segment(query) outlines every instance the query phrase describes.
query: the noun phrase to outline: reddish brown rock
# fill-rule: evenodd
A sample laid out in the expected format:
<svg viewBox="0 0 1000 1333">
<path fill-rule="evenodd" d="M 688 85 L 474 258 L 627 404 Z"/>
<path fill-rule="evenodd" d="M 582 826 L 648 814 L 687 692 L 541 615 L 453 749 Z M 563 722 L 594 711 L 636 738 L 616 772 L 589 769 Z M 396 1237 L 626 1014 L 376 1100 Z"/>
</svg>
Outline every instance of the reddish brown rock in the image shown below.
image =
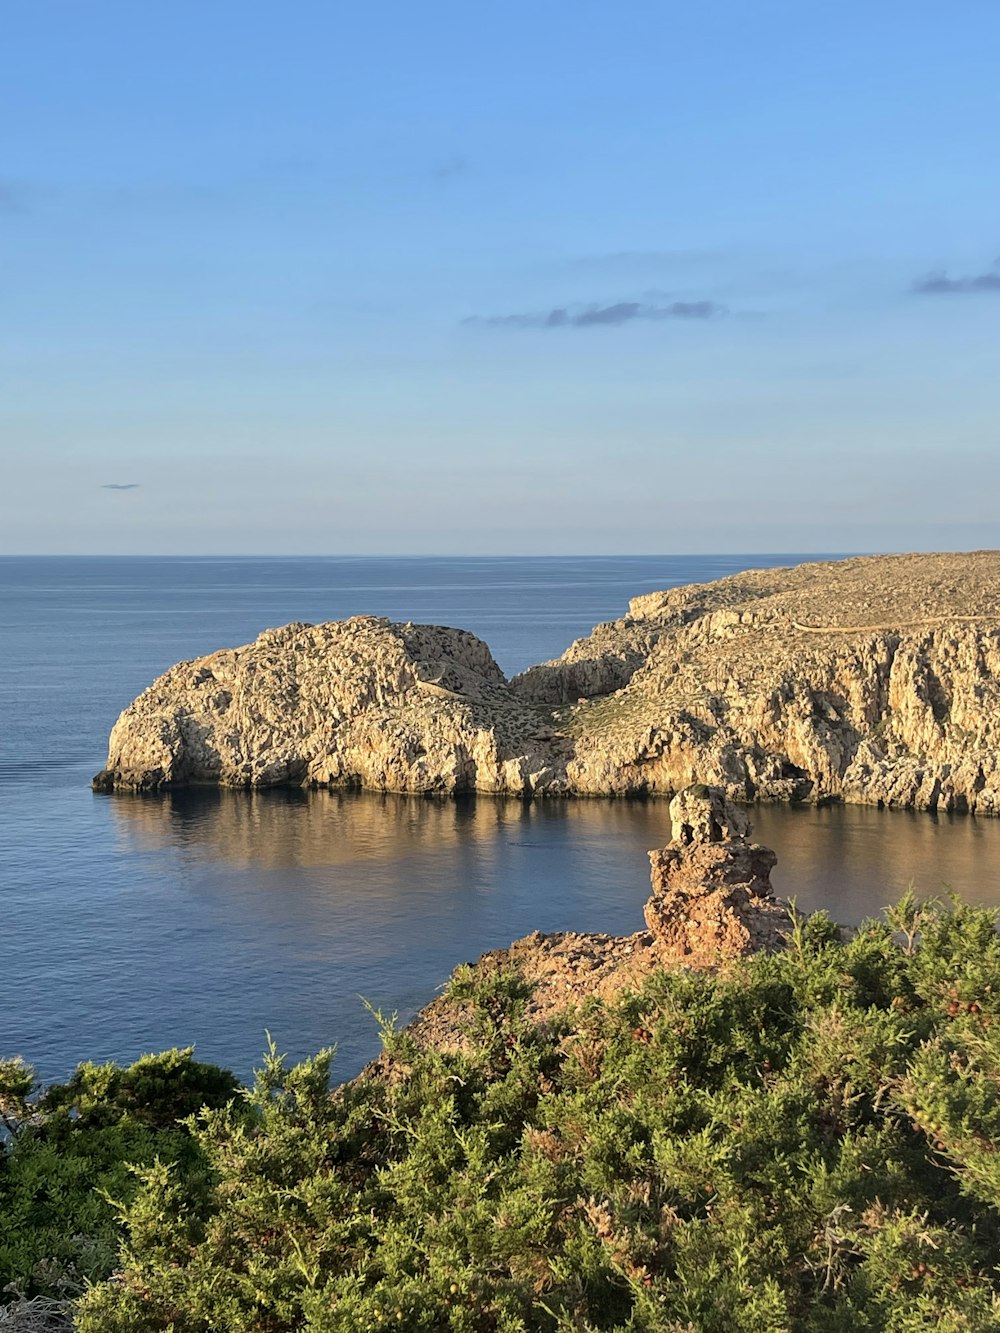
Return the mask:
<svg viewBox="0 0 1000 1333">
<path fill-rule="evenodd" d="M 746 813 L 733 806 L 721 789 L 699 785 L 683 790 L 671 803 L 672 841 L 664 848 L 650 853 L 653 892 L 643 911 L 660 961 L 696 968 L 716 967 L 723 959 L 781 946 L 790 922 L 785 906 L 772 896 L 769 874 L 778 860 L 771 849 L 748 841 L 750 826 Z"/>
</svg>

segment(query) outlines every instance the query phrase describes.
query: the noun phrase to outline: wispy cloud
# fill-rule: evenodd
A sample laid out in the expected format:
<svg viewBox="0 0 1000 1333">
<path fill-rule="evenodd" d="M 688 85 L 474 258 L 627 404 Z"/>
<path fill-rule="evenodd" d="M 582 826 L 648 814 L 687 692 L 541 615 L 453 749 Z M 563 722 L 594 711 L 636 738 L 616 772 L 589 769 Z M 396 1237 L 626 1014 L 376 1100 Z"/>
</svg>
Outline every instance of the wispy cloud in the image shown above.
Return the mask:
<svg viewBox="0 0 1000 1333">
<path fill-rule="evenodd" d="M 464 320 L 465 324 L 518 328 L 554 328 L 615 327 L 641 320 L 705 320 L 719 317 L 727 313 L 727 307 L 710 300 L 675 301 L 664 304 L 654 304 L 638 301 L 620 301 L 605 305 L 594 304 L 572 307 L 557 307 L 544 312 L 469 317 Z"/>
<path fill-rule="evenodd" d="M 942 272 L 932 273 L 914 282 L 911 290 L 918 294 L 929 295 L 986 293 L 993 292 L 1000 293 L 1000 259 L 997 259 L 989 271 L 974 275 L 953 278 Z"/>
<path fill-rule="evenodd" d="M 101 486 L 102 489 L 106 489 L 114 491 L 129 491 L 140 488 L 141 484 L 137 483 L 108 483 Z"/>
<path fill-rule="evenodd" d="M 675 272 L 679 269 L 685 271 L 704 265 L 716 265 L 727 256 L 723 250 L 678 248 L 673 250 L 648 250 L 628 249 L 580 255 L 548 263 L 545 267 L 548 271 L 568 272 L 589 272 L 609 274 L 629 274 L 639 272 Z"/>
<path fill-rule="evenodd" d="M 441 160 L 433 164 L 430 171 L 432 181 L 443 184 L 457 179 L 466 176 L 470 169 L 469 159 L 462 155 L 457 155 Z"/>
</svg>

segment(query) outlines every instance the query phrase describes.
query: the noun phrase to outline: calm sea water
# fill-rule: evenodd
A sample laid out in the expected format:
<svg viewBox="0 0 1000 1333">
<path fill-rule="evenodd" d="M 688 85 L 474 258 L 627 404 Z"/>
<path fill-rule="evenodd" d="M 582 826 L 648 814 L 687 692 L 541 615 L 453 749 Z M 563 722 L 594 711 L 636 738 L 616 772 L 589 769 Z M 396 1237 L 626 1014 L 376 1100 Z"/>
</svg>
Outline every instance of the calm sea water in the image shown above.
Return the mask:
<svg viewBox="0 0 1000 1333">
<path fill-rule="evenodd" d="M 337 1071 L 347 1078 L 378 1048 L 374 1025 L 358 997 L 406 1018 L 431 997 L 455 964 L 535 929 L 638 930 L 649 879 L 646 853 L 670 834 L 665 804 L 593 801 L 524 803 L 481 799 L 455 802 L 297 792 L 184 792 L 149 798 L 95 796 L 88 783 L 105 759 L 107 733 L 121 708 L 172 662 L 249 640 L 264 628 L 295 620 L 319 621 L 364 612 L 468 628 L 485 638 L 508 673 L 557 654 L 596 623 L 623 614 L 629 596 L 755 566 L 794 563 L 805 556 L 442 559 L 0 559 L 0 930 L 0 1054 L 22 1054 L 47 1079 L 63 1077 L 80 1058 L 130 1060 L 144 1051 L 194 1043 L 200 1055 L 248 1073 L 263 1046 L 265 1028 L 294 1056 L 338 1042 Z M 834 808 L 819 810 L 759 809 L 755 834 L 778 851 L 777 890 L 849 921 L 878 910 L 912 880 L 929 893 L 946 884 L 972 900 L 1000 904 L 1000 822 Z"/>
</svg>

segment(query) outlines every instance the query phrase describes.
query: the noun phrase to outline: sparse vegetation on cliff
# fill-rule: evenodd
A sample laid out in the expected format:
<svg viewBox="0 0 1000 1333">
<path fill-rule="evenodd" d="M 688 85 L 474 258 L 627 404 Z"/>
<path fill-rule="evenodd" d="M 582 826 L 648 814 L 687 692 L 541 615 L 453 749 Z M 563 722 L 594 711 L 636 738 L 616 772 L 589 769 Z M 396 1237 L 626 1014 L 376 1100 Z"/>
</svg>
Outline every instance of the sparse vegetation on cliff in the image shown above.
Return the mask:
<svg viewBox="0 0 1000 1333">
<path fill-rule="evenodd" d="M 729 962 L 719 973 L 656 972 L 639 993 L 585 1005 L 540 1024 L 526 1021 L 524 979 L 513 969 L 462 968 L 444 1001 L 462 1009 L 463 1050 L 445 1050 L 384 1027 L 387 1051 L 373 1069 L 329 1095 L 329 1052 L 290 1070 L 272 1049 L 249 1091 L 180 1052 L 122 1071 L 85 1066 L 70 1084 L 34 1100 L 22 1065 L 4 1066 L 2 1101 L 12 1132 L 0 1168 L 0 1269 L 25 1295 L 60 1296 L 67 1274 L 92 1280 L 74 1314 L 81 1333 L 415 1330 L 588 1330 L 839 1333 L 994 1330 L 1000 1326 L 1000 1156 L 1000 947 L 993 914 L 961 905 L 945 911 L 907 900 L 884 923 L 868 922 L 847 942 L 823 915 L 793 922 L 788 949 Z"/>
<path fill-rule="evenodd" d="M 99 790 L 148 791 L 194 783 L 240 786 L 305 785 L 398 792 L 540 795 L 671 795 L 697 780 L 721 786 L 733 800 L 847 802 L 984 814 L 1000 814 L 1000 553 L 869 557 L 756 571 L 634 598 L 625 616 L 576 641 L 563 656 L 506 681 L 485 643 L 462 631 L 363 617 L 317 626 L 295 624 L 264 632 L 254 643 L 174 666 L 124 710 L 110 735 L 107 766 L 93 781 Z"/>
</svg>

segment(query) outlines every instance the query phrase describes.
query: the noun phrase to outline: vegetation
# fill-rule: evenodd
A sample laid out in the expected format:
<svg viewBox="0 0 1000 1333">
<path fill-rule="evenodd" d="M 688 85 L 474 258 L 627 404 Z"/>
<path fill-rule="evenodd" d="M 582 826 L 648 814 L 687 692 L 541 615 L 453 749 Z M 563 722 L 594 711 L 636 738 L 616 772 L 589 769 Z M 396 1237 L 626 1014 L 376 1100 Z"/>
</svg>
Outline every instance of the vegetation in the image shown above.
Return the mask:
<svg viewBox="0 0 1000 1333">
<path fill-rule="evenodd" d="M 128 1198 L 135 1192 L 135 1170 L 157 1161 L 174 1166 L 193 1189 L 205 1166 L 184 1119 L 203 1107 L 223 1107 L 237 1096 L 239 1084 L 232 1074 L 195 1061 L 191 1049 L 144 1057 L 126 1070 L 112 1065 L 82 1064 L 68 1083 L 54 1087 L 35 1098 L 33 1071 L 19 1060 L 0 1061 L 0 1150 L 0 1214 L 0 1287 L 6 1299 L 21 1299 L 20 1329 L 48 1326 L 59 1314 L 60 1303 L 87 1284 L 107 1277 L 116 1265 L 121 1229 L 109 1199 Z M 5 1326 L 0 1306 L 0 1330 Z"/>
<path fill-rule="evenodd" d="M 86 1285 L 74 1312 L 80 1333 L 355 1333 L 360 1330 L 700 1333 L 913 1333 L 928 1329 L 972 1333 L 1000 1329 L 1000 946 L 992 914 L 956 904 L 947 910 L 905 899 L 883 923 L 868 922 L 846 943 L 823 915 L 797 922 L 783 954 L 750 958 L 715 976 L 666 972 L 612 1007 L 595 1002 L 540 1028 L 524 1021 L 525 986 L 515 973 L 462 969 L 448 997 L 464 1017 L 462 1050 L 424 1049 L 386 1023 L 380 1068 L 329 1094 L 330 1052 L 290 1069 L 272 1047 L 250 1090 L 181 1051 L 148 1058 L 128 1070 L 83 1065 L 71 1082 L 33 1101 L 29 1070 L 13 1062 L 0 1073 L 0 1105 L 11 1133 L 0 1171 L 0 1282 L 13 1281 L 22 1299 L 58 1297 L 67 1276 Z"/>
</svg>

